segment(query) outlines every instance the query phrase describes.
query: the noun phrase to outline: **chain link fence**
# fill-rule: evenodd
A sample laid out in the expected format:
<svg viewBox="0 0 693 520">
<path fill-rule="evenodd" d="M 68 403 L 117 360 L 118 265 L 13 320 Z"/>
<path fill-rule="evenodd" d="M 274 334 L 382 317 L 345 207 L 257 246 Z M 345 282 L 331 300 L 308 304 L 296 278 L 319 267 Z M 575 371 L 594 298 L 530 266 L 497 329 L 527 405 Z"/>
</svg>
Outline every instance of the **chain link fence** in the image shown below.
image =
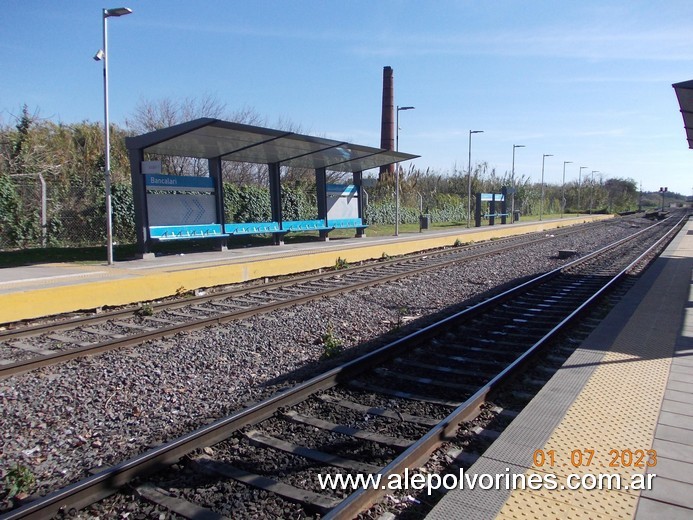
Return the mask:
<svg viewBox="0 0 693 520">
<path fill-rule="evenodd" d="M 44 182 L 39 175 L 16 175 L 3 178 L 3 189 L 11 203 L 0 209 L 0 251 L 45 247 L 84 247 L 105 245 L 106 236 L 105 196 L 103 183 L 73 183 L 67 187 L 58 183 Z M 402 190 L 400 197 L 400 223 L 418 223 L 420 214 L 429 214 L 432 222 L 466 222 L 466 206 L 462 198 L 456 195 Z M 268 199 L 262 188 L 241 187 L 230 184 L 225 188 L 228 221 L 262 220 L 265 215 L 255 215 L 259 210 L 254 206 L 261 206 L 269 212 Z M 128 184 L 114 184 L 112 188 L 113 222 L 114 243 L 126 244 L 135 242 L 134 209 L 131 188 Z M 365 221 L 370 225 L 394 225 L 396 211 L 394 190 L 387 187 L 364 188 Z M 302 189 L 287 188 L 283 192 L 283 210 L 286 218 L 301 219 L 313 214 L 316 206 L 314 193 L 304 193 Z M 256 202 L 266 198 L 268 203 L 263 205 Z"/>
<path fill-rule="evenodd" d="M 6 251 L 11 250 L 44 247 L 78 247 L 105 245 L 106 223 L 103 185 L 83 184 L 71 184 L 68 188 L 57 183 L 45 182 L 40 175 L 14 175 L 4 178 L 3 185 L 4 204 L 0 211 L 0 250 Z M 119 218 L 114 219 L 114 238 L 123 242 L 131 242 L 135 241 L 134 228 L 129 215 L 123 218 L 118 211 Z M 120 193 L 124 188 L 114 186 L 114 194 Z M 119 204 L 122 197 L 114 197 L 114 204 Z"/>
<path fill-rule="evenodd" d="M 466 201 L 460 196 L 453 194 L 434 193 L 406 189 L 400 190 L 399 207 L 399 224 L 415 224 L 419 222 L 420 215 L 430 215 L 431 222 L 466 223 Z M 365 222 L 370 225 L 387 224 L 394 224 L 396 213 L 396 201 L 394 189 L 383 189 L 379 187 L 373 186 L 364 188 Z"/>
</svg>

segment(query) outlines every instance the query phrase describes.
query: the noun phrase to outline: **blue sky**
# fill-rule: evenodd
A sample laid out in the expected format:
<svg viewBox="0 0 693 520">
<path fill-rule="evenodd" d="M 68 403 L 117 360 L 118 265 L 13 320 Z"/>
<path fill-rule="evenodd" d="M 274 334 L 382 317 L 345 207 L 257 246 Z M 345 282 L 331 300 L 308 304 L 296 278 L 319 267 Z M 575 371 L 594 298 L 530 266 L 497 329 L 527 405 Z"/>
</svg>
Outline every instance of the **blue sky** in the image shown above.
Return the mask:
<svg viewBox="0 0 693 520">
<path fill-rule="evenodd" d="M 514 1 L 363 0 L 283 1 L 126 0 L 110 4 L 82 0 L 4 0 L 0 24 L 0 120 L 11 124 L 24 103 L 45 118 L 66 123 L 103 120 L 102 66 L 91 58 L 102 45 L 101 7 L 131 7 L 134 14 L 109 20 L 109 57 L 111 121 L 123 125 L 140 101 L 212 96 L 232 110 L 249 108 L 264 118 L 268 127 L 288 120 L 307 133 L 379 147 L 383 66 L 394 68 L 395 104 L 416 106 L 415 110 L 400 113 L 399 150 L 421 155 L 413 164 L 443 172 L 467 169 L 469 129 L 485 131 L 473 137 L 472 162 L 485 161 L 500 172 L 511 169 L 513 143 L 527 146 L 516 151 L 516 173 L 540 179 L 542 155 L 547 153 L 545 181 L 560 184 L 565 160 L 567 181 L 577 178 L 579 165 L 603 172 L 604 176 L 631 178 L 650 191 L 665 186 L 684 195 L 693 195 L 693 150 L 688 150 L 681 115 L 671 83 L 693 79 L 693 4 L 690 0 L 646 1 Z"/>
</svg>

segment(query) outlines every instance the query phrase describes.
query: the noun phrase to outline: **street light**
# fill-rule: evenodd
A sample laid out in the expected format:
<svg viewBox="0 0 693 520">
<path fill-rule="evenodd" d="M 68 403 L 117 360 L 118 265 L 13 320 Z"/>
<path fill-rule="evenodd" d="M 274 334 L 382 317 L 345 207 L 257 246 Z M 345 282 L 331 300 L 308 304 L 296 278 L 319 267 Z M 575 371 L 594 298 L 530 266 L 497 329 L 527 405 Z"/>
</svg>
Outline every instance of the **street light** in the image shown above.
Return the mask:
<svg viewBox="0 0 693 520">
<path fill-rule="evenodd" d="M 95 61 L 103 61 L 104 95 L 104 118 L 105 160 L 104 168 L 105 182 L 106 208 L 107 254 L 108 264 L 113 265 L 113 244 L 112 221 L 111 181 L 110 162 L 110 142 L 108 88 L 108 61 L 107 38 L 107 19 L 110 17 L 118 17 L 131 14 L 131 8 L 121 7 L 120 8 L 102 9 L 103 31 L 103 48 L 98 51 L 94 57 Z"/>
<path fill-rule="evenodd" d="M 398 163 L 396 167 L 395 180 L 395 193 L 395 236 L 399 236 L 399 196 L 400 186 L 399 188 L 400 180 L 400 166 Z M 407 106 L 403 107 L 397 106 L 396 109 L 396 151 L 398 151 L 399 117 L 399 112 L 403 110 L 412 110 L 416 108 L 412 106 Z"/>
<path fill-rule="evenodd" d="M 525 147 L 525 145 L 517 145 L 513 144 L 512 164 L 511 177 L 512 188 L 511 199 L 511 222 L 514 222 L 514 209 L 515 181 L 514 177 L 515 171 L 515 149 Z"/>
<path fill-rule="evenodd" d="M 407 106 L 403 107 L 397 106 L 396 109 L 396 151 L 398 151 L 398 143 L 399 123 L 398 124 L 399 116 L 399 111 L 412 110 L 416 108 L 412 106 Z"/>
<path fill-rule="evenodd" d="M 469 130 L 469 142 L 468 151 L 469 155 L 468 160 L 468 209 L 467 228 L 470 228 L 471 220 L 471 154 L 472 134 L 481 133 L 485 131 L 477 130 Z"/>
<path fill-rule="evenodd" d="M 580 197 L 581 193 L 581 171 L 584 169 L 588 169 L 588 167 L 580 167 L 579 171 L 578 190 L 578 202 L 577 206 L 578 210 L 578 216 L 579 216 L 581 209 Z"/>
<path fill-rule="evenodd" d="M 599 171 L 593 170 L 591 173 L 592 177 L 591 181 L 592 181 L 590 196 L 590 202 L 589 213 L 591 216 L 592 212 L 593 203 L 594 195 L 594 175 L 595 173 L 599 173 Z"/>
<path fill-rule="evenodd" d="M 561 209 L 561 214 L 560 218 L 564 218 L 563 217 L 565 202 L 565 170 L 566 164 L 569 164 L 573 162 L 571 161 L 564 161 L 563 164 L 563 171 L 562 188 Z"/>
<path fill-rule="evenodd" d="M 554 156 L 551 154 L 543 154 L 542 163 L 541 186 L 540 214 L 539 219 L 541 222 L 543 215 L 544 190 L 544 171 L 545 159 L 546 157 L 550 157 Z"/>
</svg>

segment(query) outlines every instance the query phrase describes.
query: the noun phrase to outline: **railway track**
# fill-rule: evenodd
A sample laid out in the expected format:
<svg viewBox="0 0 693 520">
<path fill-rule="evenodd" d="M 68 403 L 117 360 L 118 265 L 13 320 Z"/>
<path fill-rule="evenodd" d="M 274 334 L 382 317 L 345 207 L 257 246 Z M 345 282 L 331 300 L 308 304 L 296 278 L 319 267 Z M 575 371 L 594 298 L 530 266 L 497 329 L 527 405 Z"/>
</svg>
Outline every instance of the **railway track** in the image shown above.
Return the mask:
<svg viewBox="0 0 693 520">
<path fill-rule="evenodd" d="M 0 378 L 69 360 L 73 358 L 140 344 L 176 334 L 309 302 L 313 300 L 399 279 L 488 255 L 498 254 L 567 235 L 585 231 L 585 227 L 558 229 L 550 235 L 539 233 L 392 259 L 332 271 L 301 276 L 243 288 L 232 288 L 198 296 L 188 296 L 169 301 L 124 308 L 97 315 L 90 314 L 64 319 L 58 319 L 12 327 L 0 332 Z M 615 225 L 609 222 L 587 224 L 587 229 L 599 226 Z M 640 223 L 642 219 L 632 221 Z"/>
<path fill-rule="evenodd" d="M 298 502 L 302 514 L 321 513 L 327 518 L 351 518 L 371 505 L 384 491 L 367 487 L 350 494 L 318 487 L 319 475 L 343 473 L 378 475 L 381 479 L 421 465 L 435 448 L 454 436 L 458 425 L 477 416 L 489 394 L 517 374 L 555 337 L 631 271 L 645 261 L 673 235 L 675 225 L 661 238 L 662 223 L 518 286 L 248 408 L 16 510 L 1 518 L 44 518 L 62 511 L 82 508 L 148 472 L 174 464 L 177 468 L 137 484 L 138 492 L 147 499 L 165 504 L 170 510 L 189 517 L 206 514 L 220 519 L 221 503 L 259 504 L 252 511 L 262 511 L 262 501 L 273 500 L 281 509 Z"/>
</svg>

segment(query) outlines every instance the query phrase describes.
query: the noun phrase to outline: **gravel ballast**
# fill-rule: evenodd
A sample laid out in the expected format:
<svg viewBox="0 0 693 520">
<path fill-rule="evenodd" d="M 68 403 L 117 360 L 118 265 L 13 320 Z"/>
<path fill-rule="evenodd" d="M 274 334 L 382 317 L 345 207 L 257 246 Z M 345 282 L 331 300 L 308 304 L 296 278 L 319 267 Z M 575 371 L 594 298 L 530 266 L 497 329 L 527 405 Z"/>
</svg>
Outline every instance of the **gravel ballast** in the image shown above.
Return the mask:
<svg viewBox="0 0 693 520">
<path fill-rule="evenodd" d="M 558 251 L 572 249 L 584 254 L 635 232 L 632 221 L 616 220 L 602 227 L 528 246 L 521 250 L 462 263 L 409 278 L 222 325 L 92 357 L 78 359 L 0 381 L 0 478 L 17 465 L 27 466 L 37 480 L 32 492 L 42 495 L 88 476 L 91 469 L 116 464 L 164 441 L 170 440 L 241 408 L 335 364 L 339 360 L 321 361 L 324 353 L 323 337 L 327 334 L 340 341 L 349 356 L 367 344 L 374 346 L 420 325 L 426 316 L 462 305 L 471 298 L 516 279 L 545 272 L 573 259 L 558 260 Z M 650 223 L 643 220 L 636 225 L 642 228 Z M 0 512 L 10 504 L 0 504 Z"/>
</svg>

